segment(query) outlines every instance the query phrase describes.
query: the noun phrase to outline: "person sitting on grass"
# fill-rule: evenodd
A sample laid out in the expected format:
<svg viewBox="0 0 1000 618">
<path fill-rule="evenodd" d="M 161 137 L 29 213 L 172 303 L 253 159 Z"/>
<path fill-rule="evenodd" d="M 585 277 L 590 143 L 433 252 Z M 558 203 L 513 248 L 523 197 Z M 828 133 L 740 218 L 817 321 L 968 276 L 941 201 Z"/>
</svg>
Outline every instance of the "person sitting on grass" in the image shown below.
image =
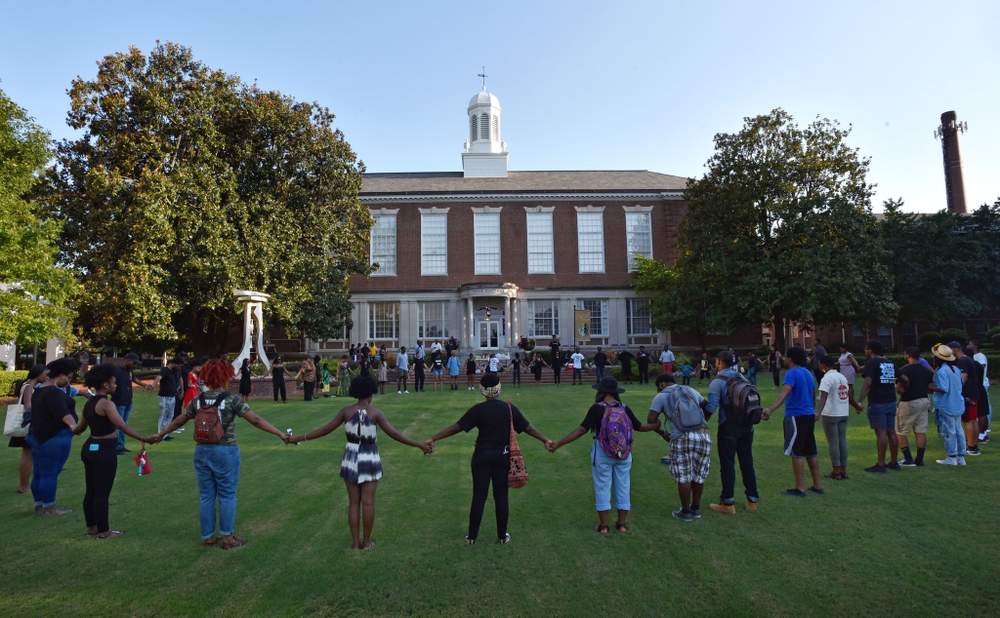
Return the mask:
<svg viewBox="0 0 1000 618">
<path fill-rule="evenodd" d="M 784 432 L 784 453 L 792 458 L 792 464 L 795 486 L 785 491 L 785 495 L 797 497 L 806 497 L 806 489 L 803 478 L 803 460 L 807 461 L 812 477 L 812 485 L 808 490 L 818 494 L 823 494 L 817 460 L 817 449 L 814 432 L 815 426 L 815 399 L 816 383 L 813 374 L 807 367 L 808 357 L 806 351 L 800 347 L 789 348 L 786 358 L 786 373 L 782 393 L 774 403 L 763 411 L 763 419 L 767 420 L 780 406 L 785 405 Z"/>
<path fill-rule="evenodd" d="M 95 394 L 84 405 L 82 418 L 72 433 L 79 435 L 89 427 L 90 435 L 81 448 L 81 458 L 84 466 L 86 487 L 83 506 L 88 535 L 101 539 L 114 538 L 123 535 L 121 531 L 109 529 L 109 499 L 115 479 L 117 468 L 116 444 L 118 430 L 138 441 L 153 444 L 161 441 L 158 435 L 143 436 L 130 427 L 120 416 L 114 403 L 107 397 L 116 390 L 116 367 L 108 363 L 92 368 L 85 377 L 85 383 Z"/>
<path fill-rule="evenodd" d="M 548 449 L 553 453 L 561 447 L 579 438 L 589 431 L 594 433 L 590 456 L 598 522 L 595 530 L 604 536 L 609 533 L 609 514 L 612 507 L 612 489 L 614 489 L 614 502 L 618 512 L 616 528 L 619 533 L 626 533 L 630 509 L 630 473 L 632 462 L 633 431 L 654 431 L 659 429 L 659 422 L 642 423 L 636 418 L 631 409 L 622 403 L 620 396 L 624 391 L 614 378 L 606 377 L 591 387 L 598 391 L 594 402 L 579 426 Z"/>
<path fill-rule="evenodd" d="M 511 432 L 526 433 L 550 448 L 555 444 L 534 428 L 516 406 L 499 400 L 501 389 L 499 377 L 496 373 L 485 373 L 480 382 L 480 392 L 485 400 L 469 409 L 457 422 L 434 435 L 428 442 L 428 446 L 461 432 L 467 432 L 475 428 L 479 430 L 472 458 L 472 471 L 473 493 L 466 544 L 476 544 L 486 500 L 491 484 L 493 488 L 498 543 L 507 544 L 512 541 L 508 529 L 509 506 L 508 501 L 508 473 L 510 468 Z"/>
<path fill-rule="evenodd" d="M 378 426 L 390 437 L 403 444 L 421 449 L 426 455 L 432 452 L 432 446 L 410 438 L 395 428 L 382 411 L 371 405 L 378 386 L 370 376 L 362 374 L 351 381 L 349 395 L 356 399 L 356 403 L 342 409 L 325 425 L 300 435 L 289 436 L 288 442 L 297 444 L 326 436 L 343 424 L 347 441 L 340 469 L 340 477 L 344 480 L 348 496 L 348 522 L 352 538 L 351 549 L 368 550 L 375 548 L 372 536 L 375 520 L 375 493 L 383 472 L 379 451 L 376 442 Z M 363 509 L 364 535 L 360 535 L 359 526 Z"/>
<path fill-rule="evenodd" d="M 651 402 L 647 422 L 656 424 L 657 430 L 670 444 L 670 470 L 677 483 L 681 508 L 672 512 L 674 519 L 687 523 L 701 518 L 700 501 L 705 483 L 710 469 L 712 444 L 707 421 L 710 415 L 707 411 L 708 402 L 695 390 L 689 386 L 676 385 L 673 373 L 665 373 L 656 377 L 656 386 L 660 391 Z M 659 414 L 664 416 L 668 424 L 669 434 L 659 429 Z"/>
<path fill-rule="evenodd" d="M 264 419 L 251 411 L 250 407 L 240 396 L 226 392 L 226 387 L 235 375 L 230 363 L 223 359 L 212 359 L 203 364 L 200 375 L 208 390 L 193 399 L 182 415 L 176 418 L 158 434 L 160 439 L 194 418 L 202 407 L 216 407 L 222 427 L 222 438 L 207 437 L 196 430 L 194 437 L 197 442 L 194 452 L 194 465 L 199 488 L 199 513 L 201 537 L 204 546 L 218 546 L 227 550 L 243 546 L 247 541 L 235 535 L 237 493 L 240 477 L 240 449 L 236 441 L 235 422 L 237 417 L 241 417 L 255 427 L 287 442 L 287 436 Z M 216 532 L 216 511 L 218 511 L 218 536 Z"/>
</svg>

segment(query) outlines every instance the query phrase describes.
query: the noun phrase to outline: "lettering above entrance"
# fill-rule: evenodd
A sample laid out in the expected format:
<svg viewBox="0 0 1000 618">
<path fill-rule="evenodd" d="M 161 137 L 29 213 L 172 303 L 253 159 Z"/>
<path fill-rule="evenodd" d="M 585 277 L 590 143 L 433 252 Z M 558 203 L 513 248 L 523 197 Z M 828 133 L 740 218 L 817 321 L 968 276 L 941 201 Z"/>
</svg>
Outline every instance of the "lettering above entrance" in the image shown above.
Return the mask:
<svg viewBox="0 0 1000 618">
<path fill-rule="evenodd" d="M 499 297 L 516 298 L 518 294 L 519 289 L 517 285 L 512 283 L 496 284 L 477 284 L 466 284 L 459 287 L 459 294 L 462 299 L 482 297 Z"/>
</svg>

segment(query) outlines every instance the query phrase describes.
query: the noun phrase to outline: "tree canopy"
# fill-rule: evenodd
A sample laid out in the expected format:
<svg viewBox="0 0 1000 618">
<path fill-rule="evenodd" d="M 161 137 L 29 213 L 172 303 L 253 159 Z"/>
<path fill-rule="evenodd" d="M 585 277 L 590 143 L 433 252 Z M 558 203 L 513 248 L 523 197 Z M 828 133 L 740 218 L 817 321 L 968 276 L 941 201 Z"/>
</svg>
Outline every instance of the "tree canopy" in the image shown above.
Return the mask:
<svg viewBox="0 0 1000 618">
<path fill-rule="evenodd" d="M 892 286 L 870 201 L 874 189 L 866 180 L 868 161 L 846 142 L 850 131 L 827 119 L 818 119 L 801 128 L 787 112 L 777 108 L 766 115 L 746 118 L 741 131 L 715 135 L 715 150 L 702 177 L 691 181 L 687 189 L 688 213 L 680 230 L 678 259 L 673 268 L 673 283 L 660 289 L 660 308 L 685 307 L 697 314 L 679 325 L 690 327 L 698 320 L 714 324 L 713 330 L 728 330 L 748 321 L 777 323 L 778 346 L 784 346 L 782 323 L 786 319 L 808 324 L 847 320 L 887 320 L 896 312 Z"/>
<path fill-rule="evenodd" d="M 136 48 L 103 57 L 94 79 L 76 78 L 70 90 L 69 124 L 83 135 L 59 143 L 55 166 L 48 177 L 46 198 L 65 225 L 60 242 L 63 258 L 86 281 L 87 291 L 80 299 L 80 327 L 99 341 L 114 344 L 182 342 L 197 350 L 217 351 L 239 316 L 232 291 L 238 288 L 269 292 L 268 321 L 317 338 L 332 337 L 349 316 L 347 276 L 367 272 L 370 216 L 358 198 L 363 167 L 340 131 L 333 127 L 334 116 L 327 108 L 243 83 L 239 78 L 199 62 L 188 48 L 165 42 L 146 55 Z"/>
<path fill-rule="evenodd" d="M 0 90 L 0 342 L 32 343 L 67 334 L 72 316 L 66 304 L 76 288 L 71 273 L 55 265 L 60 226 L 54 221 L 41 218 L 37 204 L 27 199 L 50 156 L 48 135 L 16 104 Z"/>
</svg>

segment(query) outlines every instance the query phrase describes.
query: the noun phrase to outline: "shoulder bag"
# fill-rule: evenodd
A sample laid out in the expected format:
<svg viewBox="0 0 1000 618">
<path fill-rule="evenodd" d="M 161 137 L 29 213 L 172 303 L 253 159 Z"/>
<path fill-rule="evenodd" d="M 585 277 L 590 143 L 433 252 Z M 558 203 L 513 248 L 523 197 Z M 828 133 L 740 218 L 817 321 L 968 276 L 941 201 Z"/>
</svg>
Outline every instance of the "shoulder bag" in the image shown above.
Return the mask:
<svg viewBox="0 0 1000 618">
<path fill-rule="evenodd" d="M 508 407 L 510 419 L 510 464 L 508 474 L 508 488 L 521 488 L 527 485 L 528 481 L 528 475 L 523 454 L 519 446 L 517 434 L 514 428 L 512 406 L 508 401 Z"/>
</svg>

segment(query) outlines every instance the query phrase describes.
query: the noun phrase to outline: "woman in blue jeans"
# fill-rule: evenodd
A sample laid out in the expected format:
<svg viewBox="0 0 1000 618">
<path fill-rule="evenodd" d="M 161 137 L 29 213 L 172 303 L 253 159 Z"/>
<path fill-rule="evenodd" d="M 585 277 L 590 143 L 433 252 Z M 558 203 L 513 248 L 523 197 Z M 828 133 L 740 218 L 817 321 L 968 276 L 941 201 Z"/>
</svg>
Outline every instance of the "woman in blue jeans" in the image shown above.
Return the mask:
<svg viewBox="0 0 1000 618">
<path fill-rule="evenodd" d="M 288 437 L 268 422 L 251 411 L 249 406 L 237 395 L 228 393 L 224 390 L 236 373 L 226 360 L 216 359 L 205 363 L 199 375 L 209 389 L 191 402 L 183 414 L 176 418 L 158 434 L 161 439 L 194 418 L 202 406 L 217 406 L 224 434 L 218 443 L 198 443 L 195 449 L 194 464 L 199 487 L 200 501 L 199 513 L 202 543 L 206 546 L 218 545 L 223 549 L 232 549 L 244 545 L 247 541 L 235 535 L 235 524 L 238 486 L 240 473 L 240 453 L 235 434 L 235 419 L 241 417 L 254 426 L 273 435 L 286 442 Z M 218 509 L 218 527 L 215 519 Z"/>
<path fill-rule="evenodd" d="M 553 453 L 560 447 L 577 439 L 589 431 L 593 432 L 594 437 L 590 455 L 598 521 L 596 531 L 603 535 L 609 534 L 609 516 L 612 504 L 611 496 L 614 489 L 614 503 L 618 513 L 616 528 L 619 533 L 627 533 L 630 509 L 630 473 L 632 461 L 631 446 L 633 431 L 652 431 L 659 428 L 658 423 L 642 424 L 628 407 L 621 402 L 620 395 L 624 391 L 613 377 L 605 377 L 592 387 L 598 391 L 595 400 L 580 425 L 550 448 Z M 604 445 L 620 443 L 619 438 L 625 441 L 625 448 L 615 453 L 607 453 Z M 623 425 L 616 421 L 622 420 L 622 411 L 628 423 Z"/>
<path fill-rule="evenodd" d="M 58 478 L 70 454 L 73 432 L 77 426 L 75 403 L 65 389 L 79 368 L 79 362 L 70 358 L 60 358 L 48 364 L 49 381 L 44 385 L 35 388 L 31 406 L 32 418 L 26 442 L 31 449 L 34 474 L 31 484 L 36 514 L 62 516 L 70 511 L 56 506 L 56 495 Z"/>
</svg>

